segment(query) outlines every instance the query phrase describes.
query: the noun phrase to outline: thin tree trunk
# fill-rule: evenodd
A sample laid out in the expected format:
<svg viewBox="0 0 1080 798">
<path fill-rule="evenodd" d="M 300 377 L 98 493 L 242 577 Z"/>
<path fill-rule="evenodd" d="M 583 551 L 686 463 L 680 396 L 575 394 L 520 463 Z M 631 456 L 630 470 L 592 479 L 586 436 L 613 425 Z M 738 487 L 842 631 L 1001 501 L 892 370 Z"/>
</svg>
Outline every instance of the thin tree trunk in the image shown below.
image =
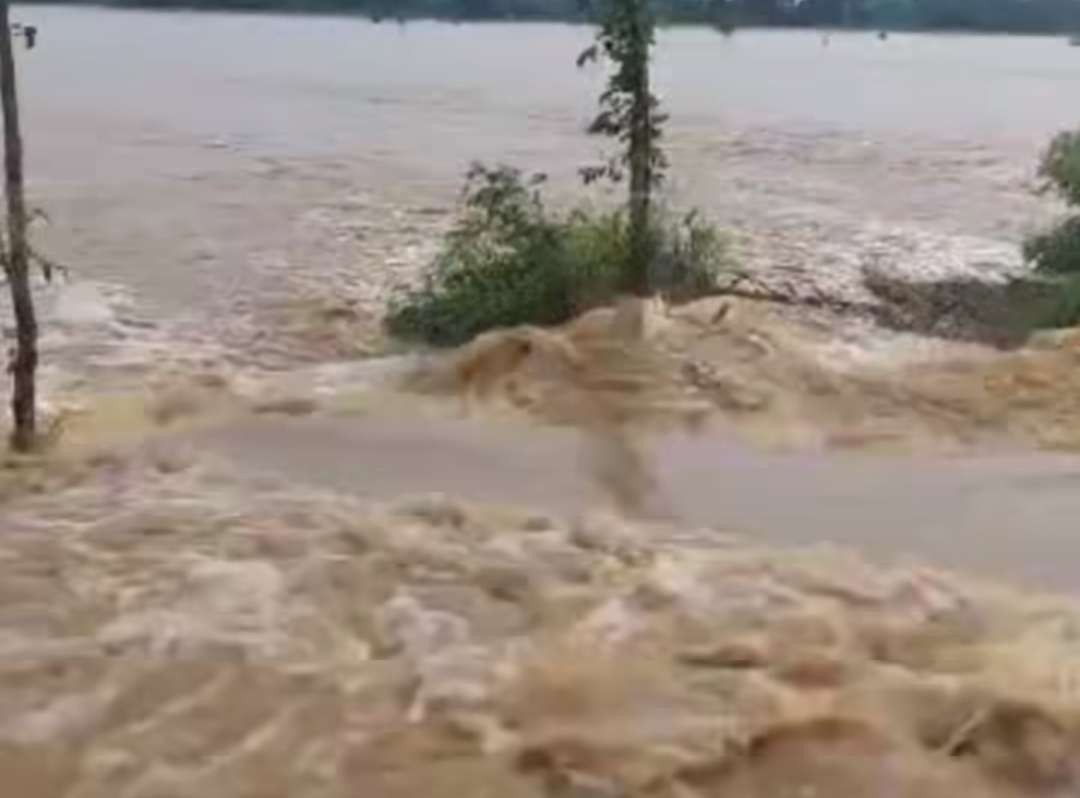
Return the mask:
<svg viewBox="0 0 1080 798">
<path fill-rule="evenodd" d="M 651 281 L 650 276 L 652 257 L 650 222 L 650 193 L 652 180 L 650 159 L 651 145 L 650 137 L 651 131 L 648 48 L 645 44 L 635 67 L 635 78 L 632 97 L 631 123 L 629 149 L 630 184 L 629 211 L 631 257 L 630 281 L 627 287 L 631 295 L 617 304 L 616 325 L 624 335 L 634 340 L 643 340 L 646 335 L 646 303 L 642 300 L 651 294 Z M 641 13 L 639 8 L 636 41 L 640 47 L 644 38 L 640 25 Z"/>
<path fill-rule="evenodd" d="M 650 272 L 652 256 L 650 221 L 650 196 L 652 184 L 652 167 L 650 156 L 652 149 L 652 125 L 650 99 L 648 45 L 644 43 L 644 31 L 639 30 L 636 37 L 638 46 L 643 50 L 635 67 L 635 76 L 632 101 L 629 153 L 630 182 L 629 211 L 631 254 L 632 261 L 627 289 L 634 295 L 647 296 L 650 292 Z"/>
<path fill-rule="evenodd" d="M 8 248 L 6 264 L 16 328 L 16 345 L 10 368 L 13 377 L 12 412 L 14 425 L 11 437 L 11 446 L 18 451 L 29 451 L 34 444 L 36 429 L 35 373 L 37 364 L 37 326 L 29 281 L 29 255 L 26 237 L 27 217 L 24 198 L 22 145 L 19 121 L 15 67 L 9 13 L 9 2 L 0 0 L 0 103 L 3 115 L 5 186 L 7 206 Z"/>
</svg>

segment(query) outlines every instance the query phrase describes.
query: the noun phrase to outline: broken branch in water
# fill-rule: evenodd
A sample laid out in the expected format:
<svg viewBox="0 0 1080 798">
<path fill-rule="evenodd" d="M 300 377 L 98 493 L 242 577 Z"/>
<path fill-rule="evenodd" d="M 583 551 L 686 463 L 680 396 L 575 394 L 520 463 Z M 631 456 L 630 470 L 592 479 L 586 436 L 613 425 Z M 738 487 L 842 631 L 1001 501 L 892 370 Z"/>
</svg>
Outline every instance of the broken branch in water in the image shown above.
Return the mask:
<svg viewBox="0 0 1080 798">
<path fill-rule="evenodd" d="M 37 264 L 41 269 L 46 281 L 51 282 L 54 273 L 60 273 L 65 279 L 70 278 L 71 268 L 39 253 L 32 245 L 29 249 L 29 257 L 31 262 Z"/>
<path fill-rule="evenodd" d="M 824 289 L 808 284 L 801 290 L 787 280 L 778 285 L 745 271 L 740 271 L 733 274 L 726 283 L 717 287 L 712 293 L 719 295 L 727 295 L 782 304 L 824 308 L 839 312 L 850 312 L 867 311 L 871 309 L 871 305 L 840 299 L 829 295 Z"/>
<path fill-rule="evenodd" d="M 70 267 L 42 254 L 33 245 L 27 244 L 27 253 L 29 261 L 39 267 L 47 282 L 52 282 L 53 274 L 59 274 L 68 280 L 72 271 Z M 2 278 L 5 282 L 9 277 L 9 269 L 7 255 L 8 248 L 6 236 L 0 235 L 0 262 L 3 266 Z M 35 211 L 33 215 L 47 218 L 43 212 Z"/>
</svg>

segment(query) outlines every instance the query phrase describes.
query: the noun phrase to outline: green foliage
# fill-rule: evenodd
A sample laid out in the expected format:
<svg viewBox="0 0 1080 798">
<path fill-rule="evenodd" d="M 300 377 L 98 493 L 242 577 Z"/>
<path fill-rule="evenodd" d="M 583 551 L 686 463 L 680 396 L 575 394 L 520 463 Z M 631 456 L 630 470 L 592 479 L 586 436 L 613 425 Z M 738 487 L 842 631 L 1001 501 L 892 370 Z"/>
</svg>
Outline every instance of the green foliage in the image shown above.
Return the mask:
<svg viewBox="0 0 1080 798">
<path fill-rule="evenodd" d="M 586 184 L 605 177 L 619 183 L 633 164 L 634 134 L 640 135 L 643 156 L 650 167 L 647 176 L 649 187 L 656 187 L 662 182 L 664 170 L 667 166 L 666 157 L 657 144 L 662 134 L 661 125 L 668 117 L 658 112 L 659 99 L 650 92 L 648 70 L 650 51 L 655 41 L 655 22 L 646 0 L 604 0 L 600 7 L 601 23 L 595 42 L 578 56 L 577 65 L 581 67 L 603 57 L 615 67 L 598 101 L 600 110 L 587 129 L 590 134 L 607 136 L 627 145 L 624 150 L 604 164 L 581 168 L 581 174 Z"/>
<path fill-rule="evenodd" d="M 644 296 L 655 290 L 649 279 L 657 254 L 650 216 L 651 193 L 662 181 L 667 162 L 658 144 L 666 117 L 658 111 L 659 101 L 651 91 L 649 72 L 650 51 L 655 42 L 655 20 L 647 0 L 597 0 L 600 20 L 595 43 L 580 54 L 577 61 L 579 67 L 602 56 L 614 67 L 599 100 L 600 111 L 587 129 L 590 134 L 606 136 L 619 142 L 621 151 L 603 165 L 586 167 L 580 171 L 586 184 L 604 177 L 618 183 L 629 171 L 629 192 L 628 201 L 630 246 L 627 259 L 622 265 L 622 288 L 629 292 Z"/>
<path fill-rule="evenodd" d="M 1023 243 L 1023 255 L 1027 261 L 1034 264 L 1037 271 L 1047 275 L 1061 286 L 1058 299 L 1040 321 L 1044 326 L 1057 327 L 1069 326 L 1080 323 L 1080 216 L 1070 216 L 1052 228 L 1028 237 Z"/>
<path fill-rule="evenodd" d="M 671 301 L 686 301 L 708 294 L 716 287 L 717 279 L 723 271 L 733 270 L 736 266 L 731 250 L 730 238 L 701 217 L 698 211 L 694 210 L 680 217 L 672 218 L 662 214 L 653 216 L 653 236 L 657 239 L 656 254 L 651 282 Z"/>
<path fill-rule="evenodd" d="M 1025 260 L 1035 266 L 1036 270 L 1060 281 L 1062 288 L 1059 303 L 1046 322 L 1054 327 L 1080 323 L 1080 214 L 1074 212 L 1052 227 L 1027 237 L 1024 242 L 1022 250 Z M 1072 208 L 1080 207 L 1080 131 L 1066 131 L 1056 135 L 1041 158 L 1038 173 L 1043 182 L 1039 188 L 1040 193 L 1055 193 Z"/>
<path fill-rule="evenodd" d="M 398 294 L 392 299 L 386 325 L 393 335 L 447 345 L 459 344 L 485 329 L 522 323 L 553 324 L 570 316 L 575 308 L 565 236 L 557 221 L 548 217 L 536 187 L 542 179 L 538 175 L 525 181 L 518 171 L 505 167 L 490 169 L 475 164 L 468 173 L 464 199 L 464 215 L 447 237 L 443 249 L 418 289 Z"/>
<path fill-rule="evenodd" d="M 1035 265 L 1038 271 L 1051 275 L 1080 275 L 1080 214 L 1073 213 L 1053 227 L 1030 236 L 1024 242 L 1022 249 L 1025 260 Z M 1039 193 L 1054 193 L 1061 197 L 1070 208 L 1080 207 L 1080 131 L 1066 131 L 1055 136 L 1041 158 L 1038 173 L 1041 183 L 1038 189 Z"/>
<path fill-rule="evenodd" d="M 1042 181 L 1040 192 L 1055 192 L 1070 206 L 1080 206 L 1080 131 L 1064 131 L 1055 136 L 1041 158 L 1038 174 Z"/>
<path fill-rule="evenodd" d="M 525 177 L 517 170 L 505 166 L 489 168 L 476 164 L 468 171 L 462 214 L 419 286 L 399 290 L 391 301 L 385 326 L 396 337 L 439 345 L 457 345 L 488 329 L 522 324 L 551 325 L 567 321 L 583 311 L 610 301 L 619 290 L 622 264 L 626 262 L 633 242 L 626 212 L 598 213 L 580 209 L 561 215 L 546 209 L 539 191 L 541 176 Z M 660 213 L 651 232 L 658 253 L 656 281 L 672 299 L 685 300 L 713 289 L 719 271 L 728 265 L 727 239 L 693 213 L 675 221 Z"/>
<path fill-rule="evenodd" d="M 1026 261 L 1035 265 L 1036 269 L 1045 273 L 1055 275 L 1080 274 L 1080 216 L 1070 216 L 1051 228 L 1028 237 L 1023 244 L 1023 254 Z"/>
<path fill-rule="evenodd" d="M 1080 321 L 1080 279 L 1075 276 L 1061 279 L 1059 293 L 1055 302 L 1049 306 L 1049 310 L 1040 315 L 1035 326 L 1039 327 L 1058 328 L 1076 326 Z"/>
</svg>

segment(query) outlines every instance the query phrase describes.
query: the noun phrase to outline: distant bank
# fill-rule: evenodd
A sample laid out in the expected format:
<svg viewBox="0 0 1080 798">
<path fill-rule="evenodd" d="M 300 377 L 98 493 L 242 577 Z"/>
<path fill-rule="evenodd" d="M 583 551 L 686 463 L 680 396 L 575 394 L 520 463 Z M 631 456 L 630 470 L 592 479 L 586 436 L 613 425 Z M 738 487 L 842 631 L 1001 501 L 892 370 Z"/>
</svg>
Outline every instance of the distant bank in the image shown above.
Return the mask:
<svg viewBox="0 0 1080 798">
<path fill-rule="evenodd" d="M 1073 0 L 804 0 L 795 4 L 787 0 L 654 0 L 653 6 L 661 22 L 712 25 L 725 30 L 741 27 L 846 27 L 884 30 L 963 31 L 1009 33 L 1045 33 L 1076 34 L 1080 29 L 1080 5 Z M 380 20 L 437 19 L 452 21 L 514 20 L 584 22 L 583 0 L 59 0 L 63 4 L 75 4 L 146 9 L 177 9 L 254 12 L 357 14 Z M 30 5 L 42 0 L 24 0 Z"/>
</svg>

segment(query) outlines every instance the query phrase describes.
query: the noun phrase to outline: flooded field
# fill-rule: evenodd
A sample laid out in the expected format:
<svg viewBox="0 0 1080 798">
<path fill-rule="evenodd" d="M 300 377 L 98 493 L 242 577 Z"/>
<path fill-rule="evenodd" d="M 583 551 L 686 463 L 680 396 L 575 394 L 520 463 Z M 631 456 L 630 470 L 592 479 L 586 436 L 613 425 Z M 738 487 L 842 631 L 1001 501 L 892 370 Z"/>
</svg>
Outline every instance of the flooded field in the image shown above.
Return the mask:
<svg viewBox="0 0 1080 798">
<path fill-rule="evenodd" d="M 601 308 L 562 330 L 496 332 L 442 359 L 401 352 L 378 329 L 387 291 L 417 276 L 452 218 L 462 171 L 475 157 L 547 171 L 558 202 L 612 201 L 577 187 L 575 170 L 599 153 L 583 132 L 602 74 L 572 66 L 590 32 L 566 25 L 373 24 L 357 19 L 134 12 L 30 6 L 16 17 L 41 29 L 38 49 L 19 54 L 32 201 L 50 215 L 34 232 L 38 247 L 71 269 L 63 281 L 39 287 L 47 418 L 58 423 L 54 447 L 39 457 L 0 460 L 0 776 L 18 794 L 43 798 L 245 796 L 416 798 L 775 798 L 779 796 L 1061 798 L 1080 786 L 1080 610 L 1074 598 L 1032 596 L 1032 589 L 1075 593 L 1077 459 L 1080 442 L 1077 335 L 1046 336 L 1016 352 L 887 333 L 867 320 L 818 319 L 753 302 L 710 299 L 665 314 L 639 350 L 611 340 L 612 312 Z M 1030 193 L 1035 155 L 1054 131 L 1074 124 L 1080 56 L 1057 39 L 840 34 L 741 31 L 729 40 L 703 29 L 662 31 L 655 72 L 670 120 L 671 198 L 731 228 L 744 266 L 848 302 L 870 301 L 865 274 L 916 280 L 1016 274 L 1020 236 L 1055 211 Z"/>
<path fill-rule="evenodd" d="M 562 25 L 373 24 L 358 19 L 131 12 L 34 6 L 17 10 L 43 30 L 42 47 L 21 57 L 32 198 L 53 220 L 37 234 L 41 247 L 71 267 L 76 280 L 96 283 L 59 309 L 79 329 L 66 338 L 52 326 L 53 362 L 76 366 L 161 359 L 164 340 L 171 357 L 228 357 L 239 364 L 274 365 L 378 350 L 376 323 L 388 287 L 416 275 L 453 208 L 462 173 L 470 160 L 505 161 L 551 174 L 553 193 L 567 201 L 605 201 L 578 188 L 575 170 L 598 155 L 598 144 L 582 134 L 603 75 L 575 69 L 573 59 L 590 36 L 586 28 Z M 897 35 L 885 43 L 863 34 L 834 35 L 826 48 L 815 33 L 742 31 L 730 39 L 699 28 L 662 31 L 656 71 L 659 90 L 671 117 L 667 144 L 672 162 L 671 199 L 681 207 L 695 205 L 736 234 L 744 264 L 822 286 L 832 294 L 863 299 L 862 268 L 927 277 L 1017 269 L 1016 245 L 1022 233 L 1052 212 L 1028 193 L 1035 157 L 1050 135 L 1073 122 L 1080 72 L 1076 51 L 1050 38 Z M 285 333 L 297 307 L 316 314 L 328 304 L 353 315 L 349 342 L 298 340 Z"/>
</svg>

